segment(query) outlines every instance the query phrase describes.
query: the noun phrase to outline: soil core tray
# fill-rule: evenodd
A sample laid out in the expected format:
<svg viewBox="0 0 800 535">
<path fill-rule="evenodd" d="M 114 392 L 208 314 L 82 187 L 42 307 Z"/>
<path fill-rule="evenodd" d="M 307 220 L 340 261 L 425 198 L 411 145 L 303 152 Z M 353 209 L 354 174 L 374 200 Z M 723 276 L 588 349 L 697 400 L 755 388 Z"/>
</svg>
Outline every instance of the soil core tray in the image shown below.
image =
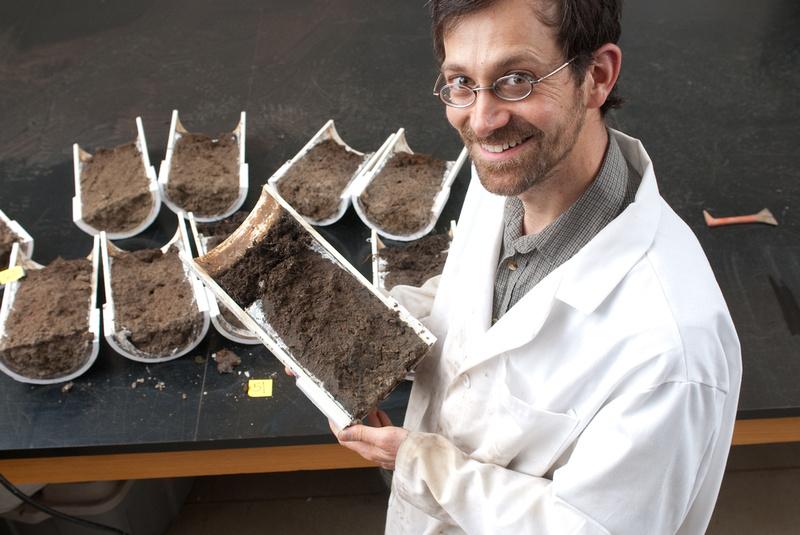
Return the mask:
<svg viewBox="0 0 800 535">
<path fill-rule="evenodd" d="M 186 211 L 190 211 L 200 216 L 211 216 L 224 213 L 239 197 L 239 146 L 235 134 L 230 133 L 222 134 L 216 140 L 206 135 L 186 133 L 181 135 L 175 145 L 167 188 L 167 194 L 172 201 Z"/>
<path fill-rule="evenodd" d="M 429 235 L 409 244 L 400 246 L 387 246 L 379 250 L 378 254 L 386 263 L 385 270 L 387 274 L 385 280 L 385 286 L 388 291 L 398 285 L 422 286 L 428 279 L 441 273 L 447 258 L 447 253 L 450 243 L 450 236 L 446 233 L 441 234 Z"/>
<path fill-rule="evenodd" d="M 94 338 L 89 329 L 93 269 L 92 262 L 86 259 L 68 260 L 58 258 L 44 268 L 27 270 L 16 291 L 13 305 L 5 324 L 5 333 L 0 342 L 0 359 L 8 369 L 19 375 L 34 379 L 49 379 L 65 376 L 81 368 L 87 361 L 90 346 Z"/>
<path fill-rule="evenodd" d="M 364 160 L 363 156 L 353 153 L 332 139 L 326 139 L 314 146 L 309 152 L 290 167 L 285 174 L 276 184 L 279 193 L 302 215 L 313 220 L 322 221 L 335 215 L 341 203 L 341 195 Z"/>
<path fill-rule="evenodd" d="M 84 163 L 80 175 L 80 186 L 83 220 L 95 229 L 115 233 L 126 232 L 139 226 L 151 212 L 154 200 L 149 188 L 149 179 L 144 168 L 141 154 L 135 143 L 129 143 L 110 149 L 100 149 Z"/>
<path fill-rule="evenodd" d="M 428 155 L 403 152 L 396 152 L 387 162 L 357 199 L 369 219 L 390 233 L 398 235 L 408 235 L 423 229 L 429 224 L 433 216 L 432 211 L 436 195 L 442 187 L 447 161 L 436 159 Z"/>
<path fill-rule="evenodd" d="M 208 273 L 226 293 L 254 319 L 261 313 L 268 329 L 273 329 L 295 360 L 305 369 L 356 419 L 361 419 L 396 386 L 426 353 L 429 345 L 400 317 L 399 312 L 388 307 L 350 272 L 343 267 L 285 210 L 281 209 L 274 217 L 265 233 L 232 262 Z"/>
<path fill-rule="evenodd" d="M 203 317 L 196 306 L 192 285 L 175 250 L 171 249 L 164 253 L 159 249 L 147 249 L 133 252 L 111 252 L 111 283 L 114 305 L 116 330 L 126 338 L 119 341 L 124 345 L 129 344 L 146 356 L 156 358 L 170 355 L 183 348 L 196 339 L 203 327 Z"/>
</svg>

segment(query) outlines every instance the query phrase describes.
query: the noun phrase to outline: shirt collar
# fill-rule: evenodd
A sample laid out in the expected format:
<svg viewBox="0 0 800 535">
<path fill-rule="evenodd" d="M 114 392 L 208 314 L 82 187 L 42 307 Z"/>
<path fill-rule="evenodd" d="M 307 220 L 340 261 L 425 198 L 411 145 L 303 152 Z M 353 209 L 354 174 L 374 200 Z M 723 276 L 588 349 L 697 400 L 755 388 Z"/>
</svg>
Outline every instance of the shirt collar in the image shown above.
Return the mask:
<svg viewBox="0 0 800 535">
<path fill-rule="evenodd" d="M 537 234 L 522 235 L 522 224 L 524 209 L 521 201 L 516 197 L 508 197 L 505 202 L 504 215 L 503 249 L 505 258 L 518 254 L 527 254 L 536 249 L 557 265 L 568 260 L 624 209 L 626 193 L 630 179 L 628 165 L 614 136 L 609 135 L 608 147 L 598 174 L 584 193 L 564 212 L 550 224 Z"/>
</svg>

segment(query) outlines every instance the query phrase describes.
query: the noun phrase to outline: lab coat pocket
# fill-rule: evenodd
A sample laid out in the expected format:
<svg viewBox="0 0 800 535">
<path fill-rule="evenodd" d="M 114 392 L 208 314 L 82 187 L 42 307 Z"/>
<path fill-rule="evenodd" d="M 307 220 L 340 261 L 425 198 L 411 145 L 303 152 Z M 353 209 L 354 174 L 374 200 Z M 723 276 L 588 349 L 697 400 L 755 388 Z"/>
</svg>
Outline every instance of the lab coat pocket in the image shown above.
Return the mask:
<svg viewBox="0 0 800 535">
<path fill-rule="evenodd" d="M 487 461 L 520 472 L 539 477 L 543 476 L 569 445 L 569 440 L 578 423 L 577 417 L 572 413 L 558 413 L 535 407 L 511 394 L 507 387 L 503 384 L 494 404 L 494 413 L 488 431 L 484 452 L 474 452 L 472 457 L 483 454 L 487 457 Z"/>
</svg>

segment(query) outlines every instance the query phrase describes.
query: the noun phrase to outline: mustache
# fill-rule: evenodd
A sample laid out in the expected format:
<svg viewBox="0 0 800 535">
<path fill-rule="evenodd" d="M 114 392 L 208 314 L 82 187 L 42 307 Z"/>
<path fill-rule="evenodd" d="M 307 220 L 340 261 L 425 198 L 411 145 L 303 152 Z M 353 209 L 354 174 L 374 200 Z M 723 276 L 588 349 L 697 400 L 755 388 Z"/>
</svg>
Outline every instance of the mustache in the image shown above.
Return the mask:
<svg viewBox="0 0 800 535">
<path fill-rule="evenodd" d="M 544 135 L 542 131 L 526 121 L 513 116 L 508 123 L 485 137 L 478 137 L 469 125 L 467 125 L 459 131 L 463 141 L 470 144 L 479 143 L 493 145 L 501 145 L 513 141 L 530 138 L 540 138 Z"/>
</svg>

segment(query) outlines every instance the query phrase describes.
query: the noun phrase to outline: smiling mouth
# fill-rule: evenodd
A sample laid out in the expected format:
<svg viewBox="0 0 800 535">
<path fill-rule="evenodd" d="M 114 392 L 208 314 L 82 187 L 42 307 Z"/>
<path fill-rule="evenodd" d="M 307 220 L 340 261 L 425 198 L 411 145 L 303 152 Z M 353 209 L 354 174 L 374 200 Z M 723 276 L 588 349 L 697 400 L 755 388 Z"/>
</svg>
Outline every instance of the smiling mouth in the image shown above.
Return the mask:
<svg viewBox="0 0 800 535">
<path fill-rule="evenodd" d="M 496 145 L 484 143 L 480 143 L 481 148 L 488 152 L 493 153 L 501 153 L 524 143 L 534 136 L 529 136 L 524 138 L 517 140 L 506 142 L 502 144 L 496 144 Z"/>
</svg>

